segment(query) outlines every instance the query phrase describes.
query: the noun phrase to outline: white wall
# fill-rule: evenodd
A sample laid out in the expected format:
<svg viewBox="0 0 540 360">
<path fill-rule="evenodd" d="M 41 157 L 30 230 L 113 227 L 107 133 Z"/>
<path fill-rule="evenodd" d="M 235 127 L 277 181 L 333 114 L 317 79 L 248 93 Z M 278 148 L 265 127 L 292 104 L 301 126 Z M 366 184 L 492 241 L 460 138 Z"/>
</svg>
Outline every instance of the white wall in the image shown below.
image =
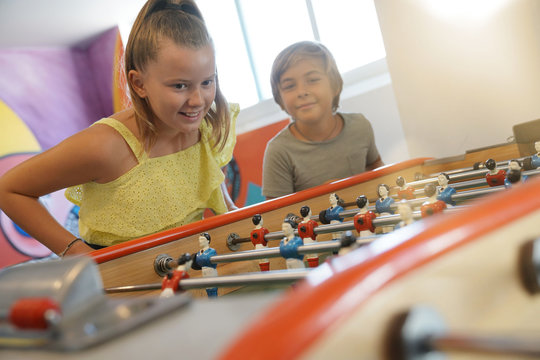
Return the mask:
<svg viewBox="0 0 540 360">
<path fill-rule="evenodd" d="M 502 143 L 513 134 L 512 125 L 540 118 L 540 1 L 536 0 L 399 0 L 376 0 L 375 2 L 387 54 L 387 61 L 409 152 L 412 157 L 430 156 L 441 157 L 461 154 L 470 149 Z"/>
<path fill-rule="evenodd" d="M 540 118 L 540 0 L 375 0 L 387 55 L 385 59 L 343 75 L 345 83 L 340 109 L 346 112 L 362 112 L 374 126 L 377 145 L 386 164 L 418 157 L 433 157 L 438 158 L 463 154 L 468 150 L 504 143 L 513 135 L 512 126 Z M 239 133 L 277 121 L 287 117 L 271 100 L 242 111 L 239 120 Z"/>
</svg>

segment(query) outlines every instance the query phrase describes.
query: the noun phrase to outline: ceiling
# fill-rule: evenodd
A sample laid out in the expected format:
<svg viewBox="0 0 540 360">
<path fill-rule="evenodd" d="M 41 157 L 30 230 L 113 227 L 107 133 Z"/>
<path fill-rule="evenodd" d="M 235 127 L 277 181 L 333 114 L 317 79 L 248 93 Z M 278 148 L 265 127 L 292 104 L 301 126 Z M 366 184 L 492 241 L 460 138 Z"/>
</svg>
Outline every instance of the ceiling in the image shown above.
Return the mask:
<svg viewBox="0 0 540 360">
<path fill-rule="evenodd" d="M 114 26 L 119 26 L 122 33 L 127 33 L 145 0 L 16 0 L 0 0 L 0 48 L 13 47 L 60 47 L 81 45 Z"/>
</svg>

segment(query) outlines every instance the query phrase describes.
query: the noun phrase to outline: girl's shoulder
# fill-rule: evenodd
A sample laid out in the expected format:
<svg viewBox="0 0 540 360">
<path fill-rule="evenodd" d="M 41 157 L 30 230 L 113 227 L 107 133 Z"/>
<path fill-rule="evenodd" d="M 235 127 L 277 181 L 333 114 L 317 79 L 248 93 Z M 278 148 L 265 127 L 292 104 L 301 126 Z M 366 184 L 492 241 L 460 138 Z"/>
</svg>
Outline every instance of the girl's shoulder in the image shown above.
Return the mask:
<svg viewBox="0 0 540 360">
<path fill-rule="evenodd" d="M 131 145 L 129 140 L 119 131 L 116 126 L 109 126 L 112 124 L 129 129 L 124 125 L 113 118 L 105 118 L 93 124 L 93 125 L 79 133 L 76 139 L 79 147 L 85 149 L 85 160 L 95 168 L 98 182 L 104 182 L 112 180 L 120 176 L 134 166 L 139 162 L 139 157 L 137 154 L 139 147 Z M 134 139 L 130 142 L 136 141 L 134 135 L 132 135 Z"/>
</svg>

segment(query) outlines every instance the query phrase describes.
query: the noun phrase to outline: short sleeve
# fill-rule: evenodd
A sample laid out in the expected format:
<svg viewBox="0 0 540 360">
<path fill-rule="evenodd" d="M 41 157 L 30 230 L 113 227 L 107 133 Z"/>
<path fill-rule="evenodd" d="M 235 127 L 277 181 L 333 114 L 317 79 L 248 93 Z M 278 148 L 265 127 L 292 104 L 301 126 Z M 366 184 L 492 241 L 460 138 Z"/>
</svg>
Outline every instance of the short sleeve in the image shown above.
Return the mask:
<svg viewBox="0 0 540 360">
<path fill-rule="evenodd" d="M 82 185 L 75 185 L 77 186 L 73 186 L 66 189 L 64 194 L 65 196 L 68 200 L 76 205 L 80 206 L 82 202 L 82 193 L 83 193 L 82 189 Z"/>
<path fill-rule="evenodd" d="M 220 146 L 214 147 L 211 148 L 212 153 L 218 165 L 222 167 L 228 164 L 231 160 L 233 155 L 233 151 L 236 143 L 236 121 L 240 111 L 239 105 L 235 103 L 229 103 L 230 117 L 230 124 L 228 137 L 224 139 L 225 143 L 224 144 L 223 149 L 220 150 Z M 204 133 L 203 136 L 211 137 L 211 127 L 206 125 L 202 125 L 200 130 Z"/>
</svg>

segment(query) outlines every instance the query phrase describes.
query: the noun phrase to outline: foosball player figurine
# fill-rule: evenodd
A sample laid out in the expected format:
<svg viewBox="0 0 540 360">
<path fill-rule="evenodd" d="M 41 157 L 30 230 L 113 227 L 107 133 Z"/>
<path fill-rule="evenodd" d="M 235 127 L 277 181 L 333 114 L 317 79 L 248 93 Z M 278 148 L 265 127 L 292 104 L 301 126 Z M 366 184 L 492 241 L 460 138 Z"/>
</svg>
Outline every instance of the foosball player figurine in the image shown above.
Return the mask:
<svg viewBox="0 0 540 360">
<path fill-rule="evenodd" d="M 304 244 L 316 243 L 316 236 L 314 230 L 318 225 L 317 221 L 311 219 L 312 212 L 309 206 L 303 206 L 300 210 L 300 214 L 303 219 L 298 225 L 298 235 L 302 240 Z M 306 255 L 307 264 L 311 268 L 319 266 L 319 259 L 318 254 L 313 253 Z"/>
<path fill-rule="evenodd" d="M 420 209 L 422 218 L 424 218 L 441 212 L 448 207 L 445 202 L 437 199 L 436 188 L 434 184 L 427 184 L 424 188 L 424 193 L 428 196 L 428 200 L 422 204 Z"/>
<path fill-rule="evenodd" d="M 415 199 L 414 190 L 415 189 L 411 186 L 407 186 L 407 184 L 405 180 L 402 176 L 398 176 L 396 180 L 396 185 L 397 183 L 398 189 L 397 196 L 399 200 L 410 200 Z"/>
<path fill-rule="evenodd" d="M 343 217 L 340 216 L 340 214 L 343 210 L 343 206 L 339 205 L 341 199 L 339 197 L 336 193 L 331 193 L 329 197 L 330 207 L 320 212 L 319 219 L 322 224 L 337 224 L 343 222 Z M 341 233 L 333 233 L 332 236 L 333 240 L 339 240 Z"/>
<path fill-rule="evenodd" d="M 540 167 L 540 141 L 536 141 L 534 145 L 535 147 L 536 153 L 529 157 L 525 158 L 523 168 L 526 170 L 532 170 L 536 169 Z"/>
<path fill-rule="evenodd" d="M 356 200 L 356 204 L 359 208 L 359 212 L 355 215 L 353 219 L 353 223 L 360 237 L 368 236 L 375 232 L 375 227 L 372 221 L 376 218 L 376 214 L 372 211 L 368 209 L 369 201 L 365 195 L 359 195 Z"/>
<path fill-rule="evenodd" d="M 394 204 L 394 199 L 388 196 L 390 190 L 388 185 L 384 184 L 379 184 L 377 188 L 377 193 L 379 197 L 376 201 L 375 208 L 377 213 L 382 216 L 394 214 L 394 210 L 390 207 Z M 393 226 L 382 226 L 382 233 L 387 233 L 393 231 Z"/>
<path fill-rule="evenodd" d="M 340 249 L 338 253 L 339 256 L 344 255 L 353 250 L 357 247 L 356 238 L 351 231 L 346 231 L 341 234 L 340 243 Z"/>
<path fill-rule="evenodd" d="M 397 207 L 397 211 L 401 218 L 401 220 L 396 227 L 397 228 L 395 229 L 404 227 L 409 225 L 413 223 L 414 221 L 411 207 L 407 201 L 402 201 L 398 203 Z"/>
<path fill-rule="evenodd" d="M 187 267 L 189 267 L 191 259 L 191 255 L 188 253 L 184 253 L 186 254 L 181 255 L 177 261 L 177 265 L 176 269 L 164 276 L 162 283 L 162 290 L 160 294 L 160 297 L 168 298 L 173 296 L 177 293 L 181 291 L 181 289 L 179 286 L 179 282 L 183 279 L 189 278 Z"/>
<path fill-rule="evenodd" d="M 523 176 L 521 172 L 522 168 L 520 161 L 515 159 L 513 159 L 508 161 L 508 170 L 506 174 L 504 185 L 506 188 L 510 188 L 514 185 L 527 180 L 527 175 Z"/>
<path fill-rule="evenodd" d="M 252 217 L 252 221 L 255 226 L 254 230 L 250 234 L 250 236 L 252 243 L 255 247 L 255 249 L 263 249 L 267 248 L 267 242 L 265 239 L 265 235 L 269 233 L 268 229 L 263 227 L 263 220 L 261 214 L 256 214 Z M 259 265 L 260 271 L 269 271 L 270 267 L 269 261 L 266 257 L 265 259 L 259 259 Z"/>
<path fill-rule="evenodd" d="M 535 144 L 535 146 L 536 154 L 535 154 L 531 157 L 531 161 L 532 165 L 536 168 L 540 167 L 540 141 L 536 141 Z"/>
<path fill-rule="evenodd" d="M 504 185 L 504 181 L 506 176 L 506 173 L 503 169 L 499 170 L 498 171 L 496 162 L 492 159 L 488 159 L 485 163 L 485 167 L 489 170 L 487 174 L 486 175 L 486 180 L 487 184 L 491 187 L 495 186 Z"/>
<path fill-rule="evenodd" d="M 446 173 L 440 173 L 437 178 L 438 183 L 439 185 L 436 189 L 437 196 L 437 200 L 440 200 L 446 203 L 446 204 L 454 206 L 456 203 L 452 198 L 453 195 L 456 194 L 456 190 L 453 187 L 449 186 L 449 182 L 450 178 Z"/>
<path fill-rule="evenodd" d="M 201 233 L 199 236 L 199 241 L 200 251 L 196 253 L 192 263 L 192 269 L 197 270 L 202 270 L 203 277 L 214 277 L 218 275 L 216 267 L 218 266 L 210 261 L 211 257 L 217 255 L 217 251 L 209 246 L 211 239 L 210 235 L 207 233 Z M 217 297 L 217 287 L 212 288 L 206 288 L 207 295 L 211 298 L 213 297 Z"/>
<path fill-rule="evenodd" d="M 281 256 L 286 259 L 286 264 L 288 269 L 300 268 L 304 268 L 303 255 L 298 254 L 298 247 L 303 245 L 302 239 L 294 234 L 294 230 L 297 226 L 296 222 L 290 219 L 285 219 L 282 224 L 282 230 L 284 234 L 284 238 L 280 241 L 280 247 L 279 247 Z"/>
</svg>

